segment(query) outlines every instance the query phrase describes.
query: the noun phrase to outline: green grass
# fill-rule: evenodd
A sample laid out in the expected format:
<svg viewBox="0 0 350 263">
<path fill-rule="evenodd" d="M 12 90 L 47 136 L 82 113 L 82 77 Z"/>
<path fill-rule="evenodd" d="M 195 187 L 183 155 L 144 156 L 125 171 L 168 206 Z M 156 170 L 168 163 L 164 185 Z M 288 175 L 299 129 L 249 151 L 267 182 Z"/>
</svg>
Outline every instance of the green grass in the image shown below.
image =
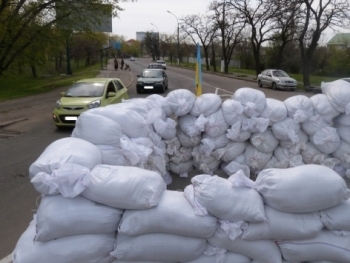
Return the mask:
<svg viewBox="0 0 350 263">
<path fill-rule="evenodd" d="M 89 78 L 94 77 L 99 74 L 100 64 L 96 64 L 91 66 L 78 69 L 74 70 L 73 75 L 61 75 L 49 76 L 34 78 L 26 74 L 20 75 L 6 75 L 6 77 L 0 77 L 0 101 L 5 100 L 29 96 L 47 92 L 59 87 L 70 86 L 73 82 L 83 78 Z"/>
</svg>

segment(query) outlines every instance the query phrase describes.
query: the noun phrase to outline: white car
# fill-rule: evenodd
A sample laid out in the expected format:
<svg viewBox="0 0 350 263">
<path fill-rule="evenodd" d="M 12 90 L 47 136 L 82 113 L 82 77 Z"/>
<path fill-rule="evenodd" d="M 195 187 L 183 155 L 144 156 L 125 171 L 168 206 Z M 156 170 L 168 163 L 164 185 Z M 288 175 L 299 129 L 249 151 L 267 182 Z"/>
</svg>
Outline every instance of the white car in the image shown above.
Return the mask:
<svg viewBox="0 0 350 263">
<path fill-rule="evenodd" d="M 272 69 L 267 69 L 262 72 L 262 73 L 258 75 L 257 82 L 259 87 L 267 86 L 270 87 L 275 90 L 275 89 L 279 88 L 280 89 L 285 89 L 293 91 L 297 88 L 297 81 L 289 76 L 286 72 L 282 70 Z"/>
<path fill-rule="evenodd" d="M 130 61 L 135 61 L 135 57 L 130 57 Z"/>
<path fill-rule="evenodd" d="M 156 63 L 161 64 L 164 70 L 166 70 L 166 66 L 167 68 L 166 63 L 164 60 L 157 60 Z"/>
</svg>

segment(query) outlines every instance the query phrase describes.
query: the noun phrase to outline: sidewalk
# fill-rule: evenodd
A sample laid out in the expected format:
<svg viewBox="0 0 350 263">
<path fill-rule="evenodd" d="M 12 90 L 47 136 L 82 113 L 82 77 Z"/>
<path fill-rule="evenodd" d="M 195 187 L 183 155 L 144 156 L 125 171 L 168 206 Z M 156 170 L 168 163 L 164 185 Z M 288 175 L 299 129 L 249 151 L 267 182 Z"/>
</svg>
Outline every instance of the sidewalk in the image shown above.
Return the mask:
<svg viewBox="0 0 350 263">
<path fill-rule="evenodd" d="M 120 68 L 117 70 L 114 69 L 114 63 L 113 59 L 109 59 L 107 66 L 107 69 L 100 70 L 100 73 L 95 77 L 106 78 L 117 78 L 121 79 L 121 80 L 127 88 L 131 86 L 131 85 L 134 81 L 134 78 L 130 70 L 121 70 Z"/>
</svg>

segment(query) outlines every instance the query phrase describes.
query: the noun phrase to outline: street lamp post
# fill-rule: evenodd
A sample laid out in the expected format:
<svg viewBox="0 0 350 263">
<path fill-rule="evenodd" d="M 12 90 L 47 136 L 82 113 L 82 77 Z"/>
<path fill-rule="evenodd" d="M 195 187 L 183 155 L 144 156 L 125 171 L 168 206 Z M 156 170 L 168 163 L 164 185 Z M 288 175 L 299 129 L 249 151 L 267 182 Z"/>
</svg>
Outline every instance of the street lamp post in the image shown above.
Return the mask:
<svg viewBox="0 0 350 263">
<path fill-rule="evenodd" d="M 179 23 L 178 19 L 176 15 L 169 11 L 166 11 L 171 14 L 176 18 L 177 22 L 177 65 L 179 65 L 180 59 L 180 55 L 179 51 L 180 47 L 179 38 Z"/>
<path fill-rule="evenodd" d="M 158 31 L 158 37 L 157 41 L 158 39 L 157 44 L 157 58 L 155 59 L 160 59 L 160 55 L 159 44 L 160 39 L 159 41 L 159 29 L 158 28 L 155 24 L 151 23 L 150 24 L 156 27 Z"/>
</svg>

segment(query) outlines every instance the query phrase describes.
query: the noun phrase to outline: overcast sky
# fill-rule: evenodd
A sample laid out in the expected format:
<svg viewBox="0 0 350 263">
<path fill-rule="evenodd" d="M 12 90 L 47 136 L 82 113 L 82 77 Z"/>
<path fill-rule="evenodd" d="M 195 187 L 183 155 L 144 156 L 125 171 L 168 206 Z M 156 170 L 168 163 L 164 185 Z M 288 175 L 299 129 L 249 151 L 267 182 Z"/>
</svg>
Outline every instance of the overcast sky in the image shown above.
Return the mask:
<svg viewBox="0 0 350 263">
<path fill-rule="evenodd" d="M 180 22 L 181 18 L 187 15 L 200 14 L 205 14 L 208 6 L 212 0 L 138 0 L 134 2 L 121 2 L 120 5 L 125 10 L 120 13 L 119 18 L 114 18 L 112 24 L 113 34 L 122 35 L 126 37 L 126 40 L 132 39 L 136 39 L 136 32 L 145 32 L 149 31 L 158 32 L 159 29 L 160 34 L 175 34 L 177 29 L 177 18 Z M 336 33 L 329 29 L 321 42 L 330 40 Z M 350 33 L 350 30 L 342 30 L 340 31 Z M 173 15 L 166 11 L 170 11 Z"/>
</svg>

